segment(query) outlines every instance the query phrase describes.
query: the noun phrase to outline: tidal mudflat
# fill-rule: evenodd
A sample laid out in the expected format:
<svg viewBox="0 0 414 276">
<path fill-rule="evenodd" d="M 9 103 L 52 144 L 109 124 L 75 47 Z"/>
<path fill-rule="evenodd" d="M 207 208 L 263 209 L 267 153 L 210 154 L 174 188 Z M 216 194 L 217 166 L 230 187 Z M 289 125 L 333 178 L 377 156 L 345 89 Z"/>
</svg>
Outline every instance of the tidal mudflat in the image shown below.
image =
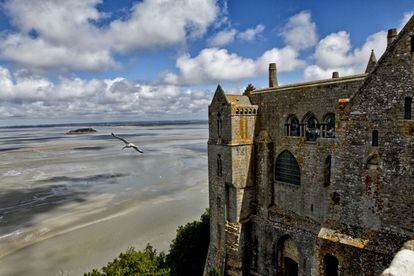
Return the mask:
<svg viewBox="0 0 414 276">
<path fill-rule="evenodd" d="M 28 127 L 0 128 L 0 275 L 80 275 L 84 272 L 103 265 L 129 246 L 143 248 L 148 241 L 160 250 L 167 250 L 178 226 L 198 218 L 208 205 L 207 166 L 207 125 L 202 123 L 134 124 L 119 124 L 89 124 L 98 132 L 79 135 L 65 135 L 74 126 Z M 140 145 L 144 151 L 142 155 L 131 149 L 120 150 L 124 144 L 110 136 L 111 131 Z"/>
</svg>

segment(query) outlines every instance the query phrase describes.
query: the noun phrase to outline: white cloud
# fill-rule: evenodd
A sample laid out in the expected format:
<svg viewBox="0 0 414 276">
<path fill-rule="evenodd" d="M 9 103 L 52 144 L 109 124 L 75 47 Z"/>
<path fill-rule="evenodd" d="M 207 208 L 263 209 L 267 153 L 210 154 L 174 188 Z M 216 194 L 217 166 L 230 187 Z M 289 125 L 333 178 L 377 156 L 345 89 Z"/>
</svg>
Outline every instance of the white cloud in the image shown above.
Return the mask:
<svg viewBox="0 0 414 276">
<path fill-rule="evenodd" d="M 145 48 L 155 46 L 169 45 L 184 42 L 187 37 L 198 37 L 205 33 L 208 26 L 212 23 L 218 14 L 217 0 L 176 0 L 172 1 L 160 0 L 146 0 L 142 2 L 135 4 L 130 18 L 126 20 L 117 20 L 111 23 L 108 35 L 114 43 L 113 46 L 119 50 L 128 50 L 138 48 Z"/>
<path fill-rule="evenodd" d="M 374 51 L 378 59 L 384 52 L 387 44 L 386 39 L 387 33 L 384 31 L 377 32 L 369 36 L 361 47 L 357 48 L 352 51 L 351 41 L 348 33 L 344 31 L 339 32 L 330 34 L 321 40 L 316 47 L 314 56 L 316 64 L 308 66 L 304 71 L 304 77 L 308 80 L 328 78 L 331 77 L 333 71 L 338 71 L 341 76 L 360 73 L 364 73 L 372 49 Z"/>
<path fill-rule="evenodd" d="M 10 16 L 12 22 L 17 28 L 19 32 L 9 33 L 3 33 L 0 39 L 0 58 L 16 62 L 23 66 L 39 69 L 63 69 L 101 70 L 114 65 L 113 54 L 126 52 L 141 48 L 159 47 L 183 43 L 190 37 L 198 37 L 205 33 L 209 25 L 213 23 L 219 12 L 216 0 L 145 0 L 134 4 L 127 19 L 117 19 L 110 22 L 109 26 L 99 27 L 95 23 L 103 19 L 106 15 L 98 11 L 97 6 L 103 0 L 33 0 L 29 1 L 21 0 L 9 0 L 4 3 L 4 7 Z"/>
<path fill-rule="evenodd" d="M 331 34 L 321 40 L 316 47 L 314 56 L 317 64 L 323 68 L 336 67 L 344 65 L 348 65 L 351 61 L 347 55 L 348 51 L 351 49 L 351 45 L 348 32 L 342 31 L 340 32 Z"/>
<path fill-rule="evenodd" d="M 265 27 L 261 24 L 260 24 L 253 28 L 249 28 L 244 31 L 239 31 L 233 28 L 223 30 L 217 33 L 212 37 L 209 39 L 208 44 L 211 47 L 221 47 L 227 45 L 231 43 L 235 40 L 236 37 L 241 40 L 248 41 L 254 41 L 260 33 L 264 31 Z"/>
<path fill-rule="evenodd" d="M 399 28 L 402 29 L 411 18 L 414 14 L 414 11 L 412 11 L 404 13 L 403 17 L 400 23 Z"/>
<path fill-rule="evenodd" d="M 238 81 L 244 78 L 254 77 L 260 74 L 267 73 L 269 62 L 278 62 L 278 71 L 291 71 L 304 66 L 304 62 L 298 58 L 298 54 L 292 47 L 285 47 L 280 49 L 274 48 L 265 52 L 257 59 L 244 58 L 234 53 L 229 53 L 226 49 L 212 48 L 203 49 L 195 58 L 187 54 L 182 56 L 177 59 L 176 66 L 179 70 L 181 74 L 168 73 L 164 80 L 168 83 L 179 85 L 187 84 L 206 83 L 225 81 Z"/>
<path fill-rule="evenodd" d="M 70 78 L 62 77 L 55 83 L 44 77 L 32 75 L 25 71 L 20 71 L 13 74 L 6 68 L 0 66 L 0 100 L 2 104 L 1 108 L 3 116 L 15 117 L 21 116 L 34 118 L 38 117 L 51 118 L 60 117 L 101 115 L 102 116 L 121 116 L 132 114 L 144 118 L 153 117 L 157 118 L 170 115 L 201 114 L 205 112 L 212 96 L 211 91 L 187 89 L 171 85 L 154 85 L 132 82 L 123 78 L 106 79 L 102 80 L 95 79 L 87 80 L 79 78 Z"/>
<path fill-rule="evenodd" d="M 229 29 L 227 30 L 223 30 L 214 35 L 212 38 L 210 38 L 208 42 L 209 46 L 216 47 L 221 47 L 231 43 L 234 41 L 237 31 L 234 29 Z"/>
<path fill-rule="evenodd" d="M 245 30 L 245 31 L 238 33 L 238 38 L 242 40 L 249 41 L 254 41 L 257 37 L 258 35 L 264 31 L 265 27 L 264 25 L 260 24 L 254 28 L 250 28 Z"/>
<path fill-rule="evenodd" d="M 197 56 L 193 57 L 189 54 L 182 55 L 177 59 L 176 64 L 179 73 L 168 72 L 163 79 L 167 83 L 178 85 L 183 85 L 205 83 L 211 83 L 223 81 L 238 81 L 245 78 L 249 78 L 258 76 L 267 72 L 269 63 L 276 62 L 278 67 L 278 72 L 288 71 L 292 71 L 303 67 L 307 64 L 299 58 L 299 51 L 315 44 L 317 40 L 316 29 L 315 23 L 311 22 L 311 16 L 309 12 L 302 12 L 290 18 L 284 27 L 283 36 L 287 45 L 282 48 L 273 48 L 265 52 L 259 57 L 255 59 L 242 57 L 235 53 L 229 53 L 228 50 L 215 47 L 206 48 L 199 52 Z M 210 45 L 222 46 L 233 41 L 235 37 L 245 40 L 254 40 L 264 29 L 264 25 L 260 24 L 254 28 L 250 28 L 240 33 L 233 29 L 218 33 L 210 42 Z"/>
<path fill-rule="evenodd" d="M 311 16 L 310 12 L 303 11 L 293 16 L 288 20 L 287 24 L 283 27 L 282 36 L 286 44 L 294 48 L 299 50 L 308 48 L 313 46 L 317 44 L 318 38 L 316 30 L 316 24 L 311 20 Z"/>
</svg>

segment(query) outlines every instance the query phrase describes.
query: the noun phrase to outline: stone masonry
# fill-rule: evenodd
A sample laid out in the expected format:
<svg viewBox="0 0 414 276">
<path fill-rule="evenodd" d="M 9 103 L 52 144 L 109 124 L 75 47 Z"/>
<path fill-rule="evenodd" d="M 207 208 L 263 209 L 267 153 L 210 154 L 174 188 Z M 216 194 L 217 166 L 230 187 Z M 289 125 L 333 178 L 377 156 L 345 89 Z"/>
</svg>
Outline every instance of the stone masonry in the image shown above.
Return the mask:
<svg viewBox="0 0 414 276">
<path fill-rule="evenodd" d="M 205 269 L 206 276 L 214 270 L 226 275 L 378 275 L 391 264 L 394 256 L 406 241 L 413 238 L 414 224 L 414 126 L 412 100 L 414 93 L 414 16 L 399 33 L 394 29 L 389 30 L 387 49 L 378 62 L 372 52 L 364 74 L 342 77 L 335 71 L 331 79 L 278 86 L 276 64 L 269 65 L 269 88 L 256 90 L 250 84 L 243 95 L 228 95 L 219 85 L 209 108 L 209 139 L 208 143 L 209 201 L 211 211 L 210 244 Z"/>
</svg>

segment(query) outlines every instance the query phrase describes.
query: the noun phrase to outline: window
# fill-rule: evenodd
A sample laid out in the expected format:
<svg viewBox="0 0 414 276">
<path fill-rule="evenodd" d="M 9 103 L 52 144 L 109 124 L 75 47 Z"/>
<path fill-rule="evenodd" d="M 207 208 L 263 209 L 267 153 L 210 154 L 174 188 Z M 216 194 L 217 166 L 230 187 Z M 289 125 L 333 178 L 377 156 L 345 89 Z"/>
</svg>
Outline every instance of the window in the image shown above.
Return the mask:
<svg viewBox="0 0 414 276">
<path fill-rule="evenodd" d="M 235 187 L 231 184 L 229 183 L 225 183 L 225 215 L 226 221 L 233 222 L 237 221 L 237 216 L 236 197 L 236 191 Z"/>
<path fill-rule="evenodd" d="M 335 114 L 331 113 L 330 113 L 326 115 L 325 115 L 324 119 L 323 130 L 323 137 L 326 138 L 335 138 Z"/>
<path fill-rule="evenodd" d="M 286 127 L 286 135 L 289 136 L 300 136 L 300 128 L 299 121 L 297 117 L 293 115 L 289 117 L 285 125 Z"/>
<path fill-rule="evenodd" d="M 411 115 L 412 111 L 412 98 L 410 97 L 406 97 L 405 100 L 404 111 L 405 109 L 404 114 L 404 119 L 411 120 L 412 114 Z"/>
<path fill-rule="evenodd" d="M 372 135 L 372 145 L 373 147 L 377 147 L 379 144 L 379 135 L 378 130 L 373 130 Z"/>
<path fill-rule="evenodd" d="M 222 176 L 222 161 L 221 156 L 219 153 L 217 156 L 217 176 Z"/>
<path fill-rule="evenodd" d="M 367 169 L 372 170 L 377 169 L 379 165 L 380 160 L 378 155 L 376 154 L 372 156 L 371 156 L 368 158 L 366 166 L 367 166 Z"/>
<path fill-rule="evenodd" d="M 324 186 L 326 187 L 330 185 L 331 179 L 331 163 L 332 159 L 330 155 L 325 159 L 324 172 Z"/>
<path fill-rule="evenodd" d="M 411 36 L 411 52 L 414 53 L 414 36 Z"/>
<path fill-rule="evenodd" d="M 230 188 L 228 184 L 226 184 L 225 187 L 225 220 L 228 221 L 230 220 L 230 213 L 231 215 L 230 208 Z"/>
<path fill-rule="evenodd" d="M 288 151 L 284 151 L 277 157 L 276 161 L 275 172 L 275 179 L 278 181 L 284 182 L 296 185 L 300 185 L 300 169 L 298 164 L 294 156 Z"/>
<path fill-rule="evenodd" d="M 222 120 L 221 115 L 219 112 L 217 115 L 217 134 L 218 138 L 221 138 L 222 134 Z"/>
<path fill-rule="evenodd" d="M 304 122 L 306 126 L 305 131 L 305 136 L 307 141 L 315 141 L 319 136 L 319 125 L 318 121 L 313 113 L 310 113 L 305 117 Z"/>
<path fill-rule="evenodd" d="M 338 276 L 338 272 L 339 262 L 337 258 L 333 255 L 328 253 L 328 254 L 325 255 L 324 260 L 324 265 L 325 269 L 324 274 L 326 276 Z"/>
</svg>

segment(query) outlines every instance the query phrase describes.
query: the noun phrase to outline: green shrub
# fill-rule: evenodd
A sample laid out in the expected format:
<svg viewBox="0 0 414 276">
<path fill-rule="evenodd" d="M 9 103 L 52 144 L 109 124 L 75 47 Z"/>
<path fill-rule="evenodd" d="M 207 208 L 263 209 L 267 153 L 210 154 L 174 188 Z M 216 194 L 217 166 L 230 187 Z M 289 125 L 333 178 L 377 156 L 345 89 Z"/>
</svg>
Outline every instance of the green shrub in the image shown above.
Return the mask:
<svg viewBox="0 0 414 276">
<path fill-rule="evenodd" d="M 171 276 L 195 276 L 202 275 L 207 254 L 209 242 L 209 228 L 210 214 L 208 208 L 201 217 L 200 221 L 196 221 L 188 223 L 184 226 L 180 226 L 177 230 L 176 238 L 171 242 L 169 253 L 166 258 L 167 264 L 171 270 Z"/>
<path fill-rule="evenodd" d="M 121 253 L 119 257 L 110 262 L 100 270 L 94 269 L 90 272 L 84 274 L 84 276 L 131 276 L 135 275 L 144 276 L 165 276 L 169 275 L 176 276 L 201 276 L 203 273 L 205 260 L 206 260 L 209 242 L 209 227 L 210 215 L 208 208 L 199 220 L 201 221 L 194 221 L 178 228 L 176 237 L 172 242 L 170 246 L 170 250 L 167 256 L 162 252 L 158 254 L 149 243 L 143 251 L 137 251 L 132 247 L 127 249 L 126 253 Z M 219 272 L 213 271 L 208 274 L 212 276 L 219 276 Z"/>
<path fill-rule="evenodd" d="M 116 258 L 111 262 L 101 269 L 103 271 L 101 272 L 95 269 L 88 273 L 83 274 L 86 276 L 104 276 L 108 275 L 113 276 L 141 275 L 139 276 L 150 275 L 165 276 L 169 275 L 169 270 L 165 264 L 165 254 L 161 253 L 158 255 L 156 251 L 149 243 L 143 251 L 137 251 L 132 247 L 127 249 L 126 253 L 121 253 L 118 258 Z"/>
</svg>

